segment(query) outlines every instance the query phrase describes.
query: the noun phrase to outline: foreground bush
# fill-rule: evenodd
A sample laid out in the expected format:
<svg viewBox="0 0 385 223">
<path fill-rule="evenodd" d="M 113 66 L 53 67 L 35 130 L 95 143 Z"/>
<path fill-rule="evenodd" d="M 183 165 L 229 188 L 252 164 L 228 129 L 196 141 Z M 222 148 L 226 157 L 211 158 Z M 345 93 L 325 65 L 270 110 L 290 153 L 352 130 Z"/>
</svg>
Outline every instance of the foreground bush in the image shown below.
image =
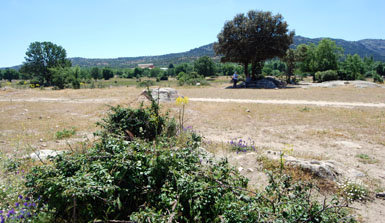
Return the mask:
<svg viewBox="0 0 385 223">
<path fill-rule="evenodd" d="M 154 135 L 152 133 L 141 139 L 144 129 L 148 130 L 165 118 L 156 114 L 157 108 L 153 100 L 151 108 L 125 109 L 116 106 L 105 121 L 102 137 L 93 147 L 83 153 L 73 153 L 63 154 L 52 159 L 50 164 L 34 167 L 26 177 L 26 186 L 30 195 L 41 204 L 47 204 L 48 212 L 52 214 L 57 222 L 101 222 L 115 220 L 141 222 L 342 222 L 355 222 L 337 198 L 322 204 L 311 199 L 312 184 L 292 181 L 289 176 L 279 173 L 270 175 L 270 184 L 262 191 L 248 191 L 247 186 L 248 180 L 228 164 L 227 160 L 216 160 L 209 158 L 206 152 L 200 148 L 201 137 L 191 131 L 183 131 L 177 136 Z M 133 133 L 138 133 L 137 137 L 129 138 L 121 137 L 126 128 Z"/>
<path fill-rule="evenodd" d="M 134 109 L 129 107 L 124 107 L 118 106 L 110 108 L 110 113 L 108 113 L 107 117 L 103 119 L 103 122 L 96 123 L 103 128 L 101 135 L 105 136 L 110 135 L 116 137 L 121 137 L 127 140 L 133 140 L 134 138 L 138 138 L 148 140 L 153 140 L 162 134 L 169 136 L 175 135 L 176 131 L 176 125 L 173 119 L 169 119 L 167 115 L 163 116 L 159 115 L 159 108 L 158 104 L 153 100 L 151 106 L 147 108 L 143 107 L 143 103 L 138 109 Z"/>
<path fill-rule="evenodd" d="M 346 222 L 354 222 L 339 205 L 338 200 L 334 200 L 333 204 L 323 205 L 315 201 L 310 200 L 311 185 L 299 182 L 293 183 L 287 175 L 271 175 L 270 184 L 264 192 L 247 192 L 247 179 L 239 175 L 225 160 L 218 162 L 204 158 L 203 152 L 198 149 L 197 138 L 191 135 L 187 145 L 182 148 L 170 148 L 173 142 L 163 142 L 156 146 L 150 143 L 130 142 L 109 138 L 97 144 L 85 154 L 62 155 L 53 160 L 54 165 L 35 167 L 27 177 L 27 185 L 34 197 L 40 197 L 55 214 L 56 218 L 65 221 L 88 222 L 96 219 L 105 220 L 117 219 L 122 220 L 133 220 L 139 222 L 221 222 L 221 218 L 226 222 L 337 222 L 344 217 Z"/>
</svg>

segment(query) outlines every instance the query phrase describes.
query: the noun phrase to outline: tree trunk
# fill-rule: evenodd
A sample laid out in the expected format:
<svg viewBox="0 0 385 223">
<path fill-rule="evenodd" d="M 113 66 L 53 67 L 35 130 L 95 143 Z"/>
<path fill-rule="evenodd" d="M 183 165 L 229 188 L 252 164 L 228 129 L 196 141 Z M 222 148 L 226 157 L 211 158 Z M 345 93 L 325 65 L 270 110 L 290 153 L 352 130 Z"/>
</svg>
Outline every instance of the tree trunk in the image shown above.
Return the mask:
<svg viewBox="0 0 385 223">
<path fill-rule="evenodd" d="M 255 61 L 253 62 L 252 63 L 252 79 L 256 80 L 257 79 L 257 75 L 262 73 L 263 63 L 263 61 Z"/>
<path fill-rule="evenodd" d="M 290 81 L 292 75 L 288 72 L 287 76 L 286 81 L 289 85 Z"/>
<path fill-rule="evenodd" d="M 245 77 L 248 78 L 249 77 L 248 68 L 248 62 L 245 62 L 244 65 L 244 69 Z"/>
<path fill-rule="evenodd" d="M 252 69 L 252 79 L 255 80 L 256 78 L 256 70 L 257 64 L 254 60 L 254 62 L 252 62 L 251 71 Z"/>
<path fill-rule="evenodd" d="M 286 79 L 287 83 L 290 83 L 291 79 L 291 77 L 293 74 L 293 68 L 292 68 L 288 66 L 287 73 L 287 78 Z"/>
</svg>

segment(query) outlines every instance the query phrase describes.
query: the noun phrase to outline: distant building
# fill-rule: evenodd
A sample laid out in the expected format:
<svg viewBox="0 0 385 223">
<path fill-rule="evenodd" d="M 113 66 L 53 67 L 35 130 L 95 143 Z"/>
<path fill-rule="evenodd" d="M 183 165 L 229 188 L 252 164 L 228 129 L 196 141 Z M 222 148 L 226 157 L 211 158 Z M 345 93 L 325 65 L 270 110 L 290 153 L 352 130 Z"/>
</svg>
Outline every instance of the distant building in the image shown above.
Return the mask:
<svg viewBox="0 0 385 223">
<path fill-rule="evenodd" d="M 138 67 L 143 69 L 148 68 L 149 69 L 153 69 L 155 66 L 151 63 L 149 64 L 138 64 Z"/>
</svg>

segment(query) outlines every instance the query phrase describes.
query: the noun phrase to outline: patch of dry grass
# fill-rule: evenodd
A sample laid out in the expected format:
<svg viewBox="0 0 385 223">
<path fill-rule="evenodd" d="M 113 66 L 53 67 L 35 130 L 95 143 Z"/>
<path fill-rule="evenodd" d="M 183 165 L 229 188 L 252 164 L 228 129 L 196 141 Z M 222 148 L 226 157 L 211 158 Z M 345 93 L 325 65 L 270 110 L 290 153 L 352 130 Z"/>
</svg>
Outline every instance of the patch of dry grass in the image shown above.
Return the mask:
<svg viewBox="0 0 385 223">
<path fill-rule="evenodd" d="M 299 87 L 283 89 L 225 89 L 230 84 L 219 84 L 203 88 L 185 88 L 179 87 L 178 90 L 182 95 L 186 95 L 190 97 L 203 98 L 218 98 L 241 99 L 265 99 L 288 100 L 299 100 L 322 101 L 353 102 L 378 103 L 385 103 L 385 88 L 356 88 L 351 86 L 331 88 L 299 88 Z"/>
</svg>

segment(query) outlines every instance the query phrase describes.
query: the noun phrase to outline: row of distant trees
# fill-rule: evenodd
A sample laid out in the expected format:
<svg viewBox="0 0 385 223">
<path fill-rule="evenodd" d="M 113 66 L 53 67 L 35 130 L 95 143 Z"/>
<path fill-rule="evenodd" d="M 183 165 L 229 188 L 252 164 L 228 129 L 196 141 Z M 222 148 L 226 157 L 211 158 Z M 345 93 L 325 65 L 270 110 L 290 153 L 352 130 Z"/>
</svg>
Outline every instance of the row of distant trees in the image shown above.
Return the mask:
<svg viewBox="0 0 385 223">
<path fill-rule="evenodd" d="M 358 54 L 344 56 L 341 54 L 342 50 L 329 40 L 323 40 L 317 45 L 300 45 L 295 49 L 288 49 L 288 57 L 282 59 L 276 58 L 264 62 L 261 72 L 257 77 L 266 76 L 275 76 L 290 81 L 292 76 L 301 76 L 312 75 L 315 81 L 323 81 L 340 79 L 343 80 L 361 80 L 370 77 L 380 82 L 384 79 L 380 76 L 385 76 L 385 62 L 375 61 L 370 57 L 361 58 Z M 186 75 L 190 75 L 195 78 L 199 75 L 202 78 L 210 76 L 230 76 L 235 72 L 245 75 L 244 67 L 234 63 L 216 63 L 209 57 L 201 57 L 193 63 L 184 63 L 176 65 L 170 64 L 167 70 L 158 68 L 150 69 L 134 68 L 84 67 L 54 67 L 49 69 L 51 81 L 50 83 L 41 75 L 35 75 L 25 72 L 23 67 L 19 70 L 13 69 L 0 70 L 0 79 L 11 81 L 20 79 L 25 80 L 30 80 L 30 84 L 51 85 L 60 88 L 79 88 L 81 82 L 86 82 L 90 80 L 98 80 L 103 79 L 107 80 L 115 76 L 123 78 L 138 78 L 145 77 L 156 78 L 159 80 L 166 80 L 170 77 L 175 77 Z M 252 68 L 250 64 L 247 71 L 251 73 Z"/>
<path fill-rule="evenodd" d="M 196 79 L 197 75 L 203 77 L 224 75 L 229 76 L 235 72 L 242 74 L 253 73 L 253 68 L 251 64 L 248 64 L 247 71 L 237 63 L 216 63 L 209 57 L 205 56 L 197 59 L 194 63 L 170 64 L 166 71 L 157 67 L 152 69 L 132 68 L 122 68 L 96 67 L 88 68 L 75 66 L 71 67 L 71 62 L 65 58 L 65 50 L 61 47 L 48 42 L 40 43 L 36 42 L 31 44 L 26 54 L 26 62 L 19 70 L 11 69 L 0 70 L 0 79 L 4 79 L 10 81 L 17 79 L 29 80 L 33 84 L 37 84 L 62 88 L 68 87 L 79 88 L 82 81 L 103 79 L 107 80 L 115 76 L 123 78 L 132 78 L 151 77 L 160 80 L 166 80 L 170 77 L 178 77 L 179 74 L 187 75 L 192 74 Z M 282 58 L 278 57 L 264 61 L 261 70 L 255 72 L 256 77 L 265 76 L 275 76 L 280 77 L 285 76 L 286 80 L 290 82 L 293 75 L 311 75 L 315 81 L 323 81 L 339 79 L 344 80 L 352 80 L 363 79 L 370 77 L 381 82 L 381 76 L 385 76 L 385 62 L 375 61 L 370 57 L 361 58 L 358 54 L 344 56 L 342 48 L 338 46 L 332 41 L 328 39 L 323 39 L 317 45 L 313 44 L 303 44 L 294 49 L 288 49 Z M 54 52 L 59 61 L 54 62 L 48 60 L 53 58 L 51 57 L 44 59 L 43 56 L 35 55 L 45 51 Z"/>
<path fill-rule="evenodd" d="M 287 67 L 286 72 L 289 81 L 292 74 L 296 73 L 305 73 L 309 74 L 313 77 L 313 81 L 324 81 L 341 79 L 339 80 L 363 80 L 367 77 L 372 77 L 376 80 L 385 76 L 384 63 L 380 62 L 375 62 L 372 57 L 367 57 L 361 58 L 358 54 L 350 55 L 343 55 L 344 48 L 337 46 L 335 42 L 328 39 L 323 39 L 317 45 L 313 44 L 308 45 L 304 44 L 299 45 L 296 49 L 288 49 L 286 54 L 282 59 L 285 63 Z"/>
</svg>

